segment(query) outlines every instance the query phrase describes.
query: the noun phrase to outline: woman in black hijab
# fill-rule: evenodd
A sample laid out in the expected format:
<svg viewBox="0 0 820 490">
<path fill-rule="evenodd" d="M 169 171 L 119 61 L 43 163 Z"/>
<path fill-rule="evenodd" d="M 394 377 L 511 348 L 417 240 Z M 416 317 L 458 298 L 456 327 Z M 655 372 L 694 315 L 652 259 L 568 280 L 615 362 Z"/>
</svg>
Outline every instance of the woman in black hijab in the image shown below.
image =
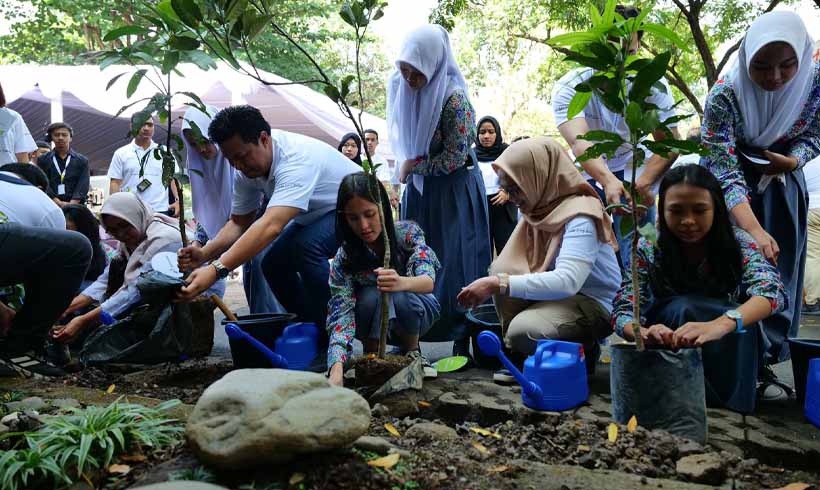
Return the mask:
<svg viewBox="0 0 820 490">
<path fill-rule="evenodd" d="M 491 250 L 495 249 L 496 255 L 500 254 L 517 223 L 517 209 L 515 205 L 509 202 L 509 197 L 505 191 L 500 188 L 497 175 L 492 168 L 492 164 L 508 146 L 503 140 L 501 129 L 496 119 L 490 116 L 486 116 L 478 121 L 475 150 L 484 179 L 488 203 Z"/>
<path fill-rule="evenodd" d="M 362 164 L 361 156 L 362 144 L 361 139 L 358 134 L 351 132 L 346 134 L 342 137 L 338 146 L 338 151 L 354 162 L 361 166 Z"/>
</svg>

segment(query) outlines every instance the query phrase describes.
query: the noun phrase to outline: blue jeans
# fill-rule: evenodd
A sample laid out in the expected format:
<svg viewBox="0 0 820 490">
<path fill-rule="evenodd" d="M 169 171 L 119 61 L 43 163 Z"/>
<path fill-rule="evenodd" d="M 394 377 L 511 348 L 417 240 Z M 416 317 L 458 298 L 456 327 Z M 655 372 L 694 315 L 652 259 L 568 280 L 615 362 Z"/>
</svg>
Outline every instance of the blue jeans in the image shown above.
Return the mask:
<svg viewBox="0 0 820 490">
<path fill-rule="evenodd" d="M 249 306 L 250 314 L 269 313 L 280 313 L 284 311 L 274 295 L 267 281 L 262 268 L 262 264 L 265 256 L 272 246 L 272 243 L 256 256 L 252 259 L 243 265 L 243 286 Z"/>
<path fill-rule="evenodd" d="M 329 274 L 329 259 L 335 256 L 338 246 L 335 234 L 335 211 L 331 211 L 314 222 L 307 225 L 292 222 L 288 224 L 270 247 L 262 262 L 262 270 L 273 294 L 287 312 L 296 314 L 301 321 L 314 322 L 323 332 L 326 321 L 328 303 L 330 296 L 328 280 Z"/>
<path fill-rule="evenodd" d="M 433 294 L 420 294 L 409 292 L 390 293 L 389 312 L 389 336 L 395 344 L 396 334 L 403 336 L 421 336 L 428 332 L 439 315 L 441 307 Z M 381 308 L 380 293 L 375 286 L 357 288 L 356 293 L 356 306 L 355 310 L 356 324 L 356 338 L 362 341 L 369 339 L 379 339 L 381 326 Z"/>
</svg>

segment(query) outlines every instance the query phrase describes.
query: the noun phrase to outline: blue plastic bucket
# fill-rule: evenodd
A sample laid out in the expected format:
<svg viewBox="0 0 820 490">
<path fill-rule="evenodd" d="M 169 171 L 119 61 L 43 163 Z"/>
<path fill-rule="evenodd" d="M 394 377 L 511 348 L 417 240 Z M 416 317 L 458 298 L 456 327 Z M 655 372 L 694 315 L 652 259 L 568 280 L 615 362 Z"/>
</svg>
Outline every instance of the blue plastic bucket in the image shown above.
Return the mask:
<svg viewBox="0 0 820 490">
<path fill-rule="evenodd" d="M 234 323 L 247 333 L 275 352 L 275 340 L 280 337 L 287 326 L 294 321 L 297 315 L 285 313 L 265 313 L 263 314 L 254 314 L 237 317 L 237 321 L 231 321 L 224 318 L 222 322 L 223 327 L 229 323 Z M 245 340 L 240 340 L 229 339 L 229 343 L 234 367 L 238 369 L 257 368 L 270 368 L 271 364 L 267 357 L 255 347 Z"/>
<path fill-rule="evenodd" d="M 806 397 L 804 407 L 805 411 L 805 415 L 810 422 L 820 429 L 820 358 L 814 358 L 809 361 L 806 388 Z"/>
<path fill-rule="evenodd" d="M 791 356 L 793 375 L 797 398 L 798 402 L 802 403 L 805 399 L 806 393 L 806 384 L 808 372 L 809 360 L 815 358 L 820 358 L 820 339 L 807 339 L 796 338 L 792 339 L 788 339 Z"/>
</svg>

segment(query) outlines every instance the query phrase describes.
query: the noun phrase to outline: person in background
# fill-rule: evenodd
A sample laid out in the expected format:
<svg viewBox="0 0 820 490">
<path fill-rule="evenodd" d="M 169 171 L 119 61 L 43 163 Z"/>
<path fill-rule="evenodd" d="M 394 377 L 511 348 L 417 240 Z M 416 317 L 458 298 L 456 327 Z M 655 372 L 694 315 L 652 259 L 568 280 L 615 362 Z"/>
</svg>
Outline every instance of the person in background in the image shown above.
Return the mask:
<svg viewBox="0 0 820 490">
<path fill-rule="evenodd" d="M 726 202 L 735 223 L 752 236 L 766 258 L 776 265 L 786 290 L 787 299 L 784 308 L 762 321 L 764 356 L 759 375 L 759 394 L 763 400 L 785 399 L 789 394 L 775 375 L 770 365 L 790 359 L 789 346 L 785 339 L 796 337 L 799 331 L 807 240 L 807 194 L 803 168 L 806 163 L 820 155 L 820 68 L 813 61 L 814 43 L 799 15 L 785 10 L 765 13 L 751 24 L 739 48 L 737 63 L 712 88 L 705 104 L 701 140 L 710 153 L 700 161 L 717 177 L 723 188 Z"/>
<path fill-rule="evenodd" d="M 346 176 L 340 184 L 337 203 L 336 226 L 342 244 L 331 263 L 330 280 L 331 297 L 326 327 L 331 338 L 328 353 L 329 379 L 332 384 L 342 386 L 344 364 L 350 356 L 353 336 L 363 342 L 365 354 L 378 352 L 381 329 L 381 292 L 389 292 L 389 343 L 400 345 L 400 353 L 414 358 L 421 357 L 426 377 L 437 377 L 437 372 L 421 353 L 418 338 L 429 330 L 439 313 L 439 305 L 433 293 L 436 272 L 440 267 L 434 252 L 426 245 L 422 231 L 415 223 L 403 221 L 394 223 L 391 214 L 385 214 L 385 228 L 380 223 L 378 204 L 371 199 L 371 185 L 378 185 L 381 205 L 387 207 L 389 198 L 385 189 L 377 180 L 360 172 Z M 391 266 L 383 268 L 385 247 L 383 241 L 386 232 L 390 248 Z"/>
<path fill-rule="evenodd" d="M 807 249 L 804 282 L 804 294 L 802 314 L 812 316 L 820 316 L 820 156 L 806 164 L 803 170 L 806 181 L 806 188 L 809 200 L 807 222 Z"/>
<path fill-rule="evenodd" d="M 637 196 L 630 194 L 624 186 L 624 182 L 631 182 L 631 164 L 633 156 L 629 144 L 624 144 L 616 153 L 613 158 L 599 157 L 580 162 L 590 182 L 607 206 L 624 202 L 631 207 L 634 198 L 639 197 L 641 203 L 649 208 L 642 222 L 654 222 L 655 209 L 654 189 L 664 174 L 669 169 L 677 155 L 672 153 L 668 158 L 653 154 L 638 171 L 635 183 Z M 629 141 L 629 129 L 623 117 L 610 111 L 595 93 L 582 111 L 571 119 L 567 117 L 570 103 L 575 95 L 577 85 L 588 80 L 595 75 L 595 70 L 588 68 L 579 68 L 571 71 L 556 82 L 552 97 L 552 105 L 555 121 L 561 134 L 576 157 L 583 155 L 595 142 L 577 138 L 591 130 L 603 130 L 619 134 L 625 141 Z M 662 79 L 665 91 L 654 86 L 646 100 L 658 106 L 660 120 L 665 120 L 676 115 L 672 93 L 666 81 Z M 620 228 L 621 215 L 626 214 L 626 210 L 616 208 L 613 212 L 615 233 L 618 238 L 619 253 L 624 270 L 628 270 L 632 239 L 631 233 L 621 237 Z M 640 9 L 618 5 L 615 11 L 626 19 L 640 16 Z M 636 54 L 641 46 L 642 31 L 634 34 L 628 49 L 630 54 Z M 658 130 L 653 133 L 653 138 L 656 142 L 668 137 L 665 132 Z M 673 138 L 679 137 L 675 124 L 669 124 Z"/>
<path fill-rule="evenodd" d="M 402 196 L 401 219 L 415 221 L 424 230 L 428 245 L 434 250 L 443 267 L 435 286 L 435 295 L 441 306 L 441 317 L 428 335 L 433 338 L 454 340 L 453 355 L 469 356 L 469 332 L 466 324 L 465 309 L 455 300 L 463 286 L 484 275 L 491 261 L 486 195 L 482 178 L 472 146 L 475 139 L 475 113 L 468 97 L 466 82 L 456 63 L 446 30 L 437 25 L 426 25 L 411 31 L 404 41 L 393 73 L 388 81 L 387 120 L 392 149 L 399 165 L 399 181 L 408 184 Z"/>
<path fill-rule="evenodd" d="M 600 352 L 599 340 L 610 335 L 609 318 L 613 299 L 620 283 L 621 276 L 614 249 L 615 239 L 610 218 L 596 192 L 577 170 L 564 148 L 551 138 L 537 137 L 511 144 L 493 164 L 501 186 L 509 195 L 510 200 L 520 209 L 523 216 L 502 252 L 492 264 L 489 276 L 479 279 L 464 287 L 458 298 L 462 305 L 469 308 L 478 306 L 494 295 L 506 346 L 521 358 L 533 353 L 539 339 L 565 340 L 584 344 L 588 371 L 593 370 Z M 510 374 L 504 370 L 493 375 L 496 381 L 509 381 Z"/>
<path fill-rule="evenodd" d="M 158 145 L 152 140 L 155 128 L 152 115 L 138 112 L 131 116 L 130 131 L 136 132 L 132 142 L 120 148 L 114 154 L 108 172 L 110 180 L 110 187 L 109 196 L 121 191 L 131 192 L 137 195 L 155 211 L 170 216 L 178 216 L 178 192 L 172 180 L 170 184 L 170 192 L 175 204 L 169 206 L 169 188 L 162 183 L 162 160 L 157 158 L 154 151 Z M 140 121 L 145 121 L 139 129 L 133 127 Z M 144 169 L 140 169 L 144 158 Z"/>
<path fill-rule="evenodd" d="M 190 179 L 193 213 L 197 221 L 197 237 L 193 244 L 200 247 L 205 246 L 211 238 L 216 236 L 224 225 L 230 220 L 235 173 L 234 169 L 225 158 L 217 145 L 207 137 L 208 127 L 218 111 L 216 107 L 206 106 L 207 113 L 203 113 L 199 108 L 192 107 L 187 110 L 183 118 L 182 127 L 183 140 L 186 148 L 186 160 Z M 251 314 L 269 313 L 282 311 L 265 279 L 261 266 L 265 250 L 243 266 L 243 286 Z"/>
<path fill-rule="evenodd" d="M 39 157 L 47 153 L 51 150 L 51 146 L 47 141 L 43 140 L 36 140 L 35 143 L 37 145 L 37 149 L 29 154 L 29 163 L 36 163 Z"/>
<path fill-rule="evenodd" d="M 377 177 L 386 188 L 390 197 L 391 206 L 396 214 L 399 208 L 399 203 L 400 187 L 398 183 L 394 183 L 395 162 L 391 165 L 384 156 L 378 152 L 379 140 L 379 133 L 374 129 L 367 129 L 364 131 L 365 139 L 365 144 L 373 164 L 378 166 L 376 170 Z"/>
<path fill-rule="evenodd" d="M 6 100 L 1 84 L 0 87 L 0 165 L 11 163 L 30 163 L 29 154 L 37 150 L 37 146 L 20 114 L 6 107 Z"/>
<path fill-rule="evenodd" d="M 79 232 L 89 240 L 92 250 L 92 258 L 82 284 L 80 291 L 84 289 L 96 280 L 104 271 L 108 263 L 106 251 L 100 237 L 100 223 L 90 210 L 84 206 L 79 204 L 67 204 L 61 207 L 66 220 L 66 229 Z"/>
<path fill-rule="evenodd" d="M 361 156 L 362 152 L 361 143 L 361 139 L 358 134 L 352 132 L 344 135 L 341 139 L 338 146 L 338 151 L 342 153 L 347 158 L 361 166 L 362 162 Z"/>
<path fill-rule="evenodd" d="M 645 319 L 640 329 L 644 342 L 673 348 L 701 348 L 709 403 L 745 413 L 753 412 L 755 406 L 757 373 L 762 354 L 761 333 L 757 323 L 783 309 L 787 300 L 777 271 L 761 254 L 753 238 L 746 232 L 731 225 L 720 183 L 706 168 L 695 165 L 685 165 L 669 172 L 661 182 L 659 206 L 659 234 L 656 246 L 641 237 L 638 245 L 636 265 L 639 279 L 641 312 Z M 616 333 L 627 340 L 634 340 L 632 299 L 635 295 L 630 277 L 626 277 L 615 299 L 612 321 Z"/>
<path fill-rule="evenodd" d="M 517 207 L 509 201 L 509 197 L 505 191 L 499 187 L 498 177 L 493 168 L 492 164 L 508 146 L 504 141 L 500 126 L 496 119 L 490 116 L 486 116 L 479 120 L 477 131 L 475 150 L 484 181 L 488 204 L 491 251 L 495 250 L 495 254 L 500 254 L 503 248 L 517 224 L 518 214 Z"/>
<path fill-rule="evenodd" d="M 37 166 L 24 163 L 14 163 L 0 166 L 0 220 L 13 222 L 27 226 L 66 230 L 66 223 L 62 210 L 47 196 L 48 186 L 48 181 L 45 175 Z"/>
<path fill-rule="evenodd" d="M 49 190 L 56 204 L 63 207 L 69 204 L 85 204 L 90 186 L 90 172 L 88 159 L 83 155 L 73 150 L 71 144 L 74 135 L 73 128 L 68 124 L 61 122 L 50 124 L 47 130 L 47 140 L 54 143 L 54 149 L 46 153 L 35 160 L 40 169 L 44 171 L 49 180 Z"/>
</svg>

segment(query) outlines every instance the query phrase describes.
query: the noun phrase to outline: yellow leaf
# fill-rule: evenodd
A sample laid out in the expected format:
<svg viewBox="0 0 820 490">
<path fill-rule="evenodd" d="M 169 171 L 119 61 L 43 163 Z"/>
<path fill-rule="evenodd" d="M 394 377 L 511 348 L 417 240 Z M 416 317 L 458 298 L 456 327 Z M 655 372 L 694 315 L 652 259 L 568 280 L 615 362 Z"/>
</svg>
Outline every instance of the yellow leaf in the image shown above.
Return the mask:
<svg viewBox="0 0 820 490">
<path fill-rule="evenodd" d="M 400 458 L 400 453 L 394 453 L 383 457 L 368 461 L 367 464 L 371 466 L 376 467 L 387 469 L 391 468 L 397 464 Z"/>
<path fill-rule="evenodd" d="M 587 445 L 579 445 L 577 448 L 578 451 L 587 453 L 591 451 L 591 448 Z"/>
<path fill-rule="evenodd" d="M 384 423 L 384 427 L 389 433 L 395 437 L 400 437 L 400 433 L 399 432 L 393 424 L 389 423 Z"/>
<path fill-rule="evenodd" d="M 114 392 L 115 388 L 115 384 L 112 384 L 107 388 L 106 393 L 111 394 Z"/>
<path fill-rule="evenodd" d="M 491 473 L 500 473 L 509 470 L 509 467 L 505 465 L 501 465 L 492 468 L 488 470 Z"/>
<path fill-rule="evenodd" d="M 371 353 L 369 354 L 367 354 L 366 359 L 371 360 L 375 359 L 377 358 L 377 354 Z"/>
<path fill-rule="evenodd" d="M 497 439 L 501 439 L 501 436 L 497 433 L 488 430 L 483 428 L 477 427 L 471 427 L 470 430 L 480 435 L 484 436 L 493 437 Z"/>
<path fill-rule="evenodd" d="M 301 473 L 295 473 L 290 477 L 289 481 L 289 485 L 293 486 L 298 484 L 304 481 L 305 477 L 305 475 Z"/>
<path fill-rule="evenodd" d="M 432 404 L 426 401 L 418 401 L 418 405 L 423 408 L 428 408 L 432 406 Z"/>
<path fill-rule="evenodd" d="M 478 442 L 473 441 L 472 443 L 471 441 L 471 445 L 480 452 L 484 454 L 488 454 L 491 452 L 485 446 Z"/>
<path fill-rule="evenodd" d="M 794 482 L 796 483 L 791 483 L 783 487 L 779 488 L 775 490 L 808 490 L 812 488 L 812 485 L 801 482 Z"/>
<path fill-rule="evenodd" d="M 604 355 L 600 357 L 600 362 L 604 364 L 610 364 L 611 362 L 611 357 L 608 355 Z"/>
<path fill-rule="evenodd" d="M 627 429 L 629 433 L 631 433 L 635 431 L 638 425 L 637 418 L 633 415 L 629 420 L 627 425 Z"/>
<path fill-rule="evenodd" d="M 113 464 L 108 467 L 108 472 L 112 474 L 125 475 L 129 473 L 131 469 L 130 465 L 120 464 Z"/>
<path fill-rule="evenodd" d="M 618 435 L 618 426 L 614 423 L 610 423 L 608 427 L 608 439 L 610 443 L 612 443 L 616 442 Z"/>
</svg>

